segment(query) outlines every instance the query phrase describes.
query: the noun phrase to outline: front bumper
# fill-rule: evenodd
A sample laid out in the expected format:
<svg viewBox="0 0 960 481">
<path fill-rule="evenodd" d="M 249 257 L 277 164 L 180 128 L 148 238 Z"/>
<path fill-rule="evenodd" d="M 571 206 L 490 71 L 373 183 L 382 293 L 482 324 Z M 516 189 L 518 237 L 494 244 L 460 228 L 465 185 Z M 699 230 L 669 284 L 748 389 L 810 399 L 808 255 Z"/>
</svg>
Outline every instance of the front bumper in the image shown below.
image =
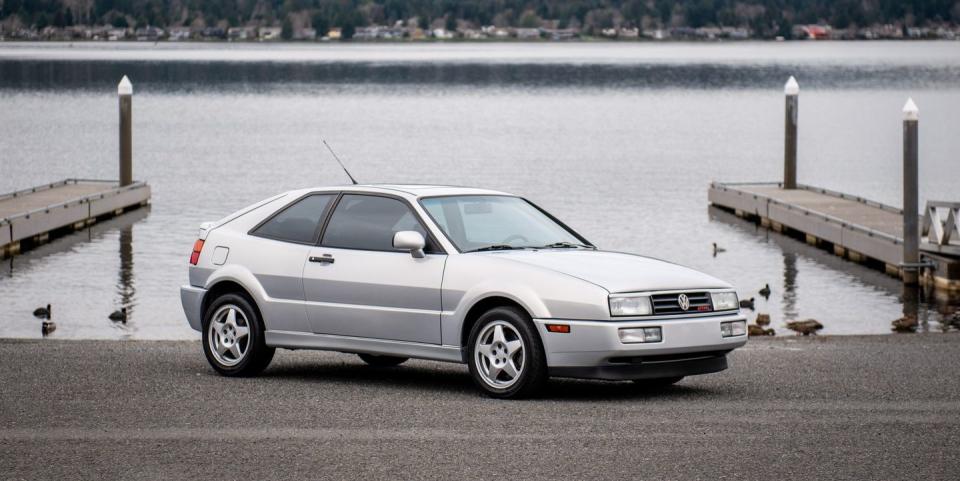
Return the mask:
<svg viewBox="0 0 960 481">
<path fill-rule="evenodd" d="M 202 306 L 203 298 L 207 291 L 205 289 L 187 285 L 180 288 L 182 306 L 190 327 L 198 331 L 202 331 Z"/>
<path fill-rule="evenodd" d="M 608 365 L 584 367 L 549 367 L 550 376 L 589 379 L 620 380 L 649 379 L 672 377 L 680 377 L 717 372 L 727 369 L 726 351 L 718 352 L 694 353 L 685 354 L 678 358 L 671 356 L 655 356 L 631 358 L 628 362 Z"/>
<path fill-rule="evenodd" d="M 745 322 L 745 317 L 738 312 L 732 314 L 621 321 L 583 321 L 548 319 L 535 319 L 545 350 L 550 373 L 555 376 L 606 379 L 637 379 L 682 376 L 721 371 L 727 367 L 725 354 L 747 343 L 747 335 L 723 338 L 719 327 L 722 322 L 740 320 Z M 617 330 L 636 327 L 661 327 L 662 341 L 654 343 L 622 343 Z M 547 331 L 545 324 L 565 324 L 570 326 L 570 333 L 555 333 Z"/>
</svg>

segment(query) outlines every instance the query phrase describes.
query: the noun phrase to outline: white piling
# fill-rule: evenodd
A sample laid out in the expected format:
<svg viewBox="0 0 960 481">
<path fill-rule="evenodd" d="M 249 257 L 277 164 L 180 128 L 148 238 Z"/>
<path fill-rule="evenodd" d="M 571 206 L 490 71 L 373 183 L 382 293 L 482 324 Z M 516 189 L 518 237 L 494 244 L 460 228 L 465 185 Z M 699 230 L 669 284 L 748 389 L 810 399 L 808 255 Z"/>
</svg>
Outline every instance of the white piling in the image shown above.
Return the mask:
<svg viewBox="0 0 960 481">
<path fill-rule="evenodd" d="M 783 189 L 796 189 L 797 183 L 797 142 L 798 120 L 798 106 L 799 86 L 795 78 L 791 76 L 786 83 L 784 87 L 785 99 L 785 129 L 784 172 Z"/>
<path fill-rule="evenodd" d="M 919 109 L 910 97 L 903 108 L 903 234 L 904 238 L 903 247 L 903 280 L 905 284 L 917 284 L 919 279 L 919 222 L 918 147 L 918 131 Z"/>
<path fill-rule="evenodd" d="M 119 109 L 120 118 L 119 121 L 119 180 L 120 186 L 125 186 L 133 183 L 132 168 L 132 100 L 133 88 L 131 83 L 127 76 L 124 76 L 118 85 Z"/>
</svg>

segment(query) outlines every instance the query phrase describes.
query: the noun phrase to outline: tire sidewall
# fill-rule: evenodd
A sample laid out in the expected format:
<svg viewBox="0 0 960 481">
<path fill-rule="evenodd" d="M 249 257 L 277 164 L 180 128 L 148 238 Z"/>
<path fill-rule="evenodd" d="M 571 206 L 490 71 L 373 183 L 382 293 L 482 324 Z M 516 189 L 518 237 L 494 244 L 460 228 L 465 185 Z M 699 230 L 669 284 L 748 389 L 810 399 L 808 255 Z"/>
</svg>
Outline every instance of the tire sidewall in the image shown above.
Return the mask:
<svg viewBox="0 0 960 481">
<path fill-rule="evenodd" d="M 515 398 L 531 396 L 541 388 L 546 379 L 546 362 L 541 340 L 539 334 L 528 316 L 515 308 L 509 307 L 498 307 L 485 312 L 474 324 L 468 338 L 468 365 L 471 377 L 476 385 L 489 396 L 497 398 Z M 488 384 L 482 379 L 476 361 L 476 340 L 487 325 L 495 321 L 505 321 L 515 328 L 520 335 L 524 344 L 524 351 L 523 370 L 518 381 L 506 388 L 497 388 Z"/>
<path fill-rule="evenodd" d="M 220 296 L 211 303 L 205 312 L 202 322 L 202 343 L 204 353 L 210 365 L 219 373 L 228 376 L 242 376 L 255 374 L 264 367 L 259 365 L 266 354 L 272 358 L 272 352 L 268 353 L 263 338 L 263 325 L 257 311 L 246 297 L 237 294 L 229 293 Z M 232 304 L 240 308 L 250 325 L 248 343 L 246 355 L 242 361 L 232 366 L 226 366 L 217 361 L 210 349 L 209 325 L 215 312 L 225 304 Z"/>
</svg>

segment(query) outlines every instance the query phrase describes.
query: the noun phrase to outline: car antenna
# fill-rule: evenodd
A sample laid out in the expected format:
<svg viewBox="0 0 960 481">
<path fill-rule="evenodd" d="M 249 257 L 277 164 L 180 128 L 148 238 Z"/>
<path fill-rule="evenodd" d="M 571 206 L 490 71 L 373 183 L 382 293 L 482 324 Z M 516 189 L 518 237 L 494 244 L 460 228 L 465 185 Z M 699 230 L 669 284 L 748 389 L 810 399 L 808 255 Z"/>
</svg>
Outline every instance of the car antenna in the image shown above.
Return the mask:
<svg viewBox="0 0 960 481">
<path fill-rule="evenodd" d="M 325 139 L 321 139 L 325 146 L 333 156 L 340 166 L 344 171 L 354 185 L 357 185 L 358 183 L 353 177 L 333 150 L 326 141 Z"/>
</svg>

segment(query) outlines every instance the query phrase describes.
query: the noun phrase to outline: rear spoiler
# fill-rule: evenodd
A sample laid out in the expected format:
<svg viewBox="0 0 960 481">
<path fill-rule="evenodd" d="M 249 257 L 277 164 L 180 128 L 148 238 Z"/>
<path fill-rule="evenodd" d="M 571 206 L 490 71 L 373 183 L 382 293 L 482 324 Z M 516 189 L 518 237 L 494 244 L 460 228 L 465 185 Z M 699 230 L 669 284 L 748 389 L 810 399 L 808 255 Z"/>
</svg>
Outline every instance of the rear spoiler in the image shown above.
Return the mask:
<svg viewBox="0 0 960 481">
<path fill-rule="evenodd" d="M 211 230 L 216 226 L 216 222 L 205 222 L 201 224 L 199 229 L 198 238 L 200 240 L 205 240 L 210 230 Z"/>
</svg>

